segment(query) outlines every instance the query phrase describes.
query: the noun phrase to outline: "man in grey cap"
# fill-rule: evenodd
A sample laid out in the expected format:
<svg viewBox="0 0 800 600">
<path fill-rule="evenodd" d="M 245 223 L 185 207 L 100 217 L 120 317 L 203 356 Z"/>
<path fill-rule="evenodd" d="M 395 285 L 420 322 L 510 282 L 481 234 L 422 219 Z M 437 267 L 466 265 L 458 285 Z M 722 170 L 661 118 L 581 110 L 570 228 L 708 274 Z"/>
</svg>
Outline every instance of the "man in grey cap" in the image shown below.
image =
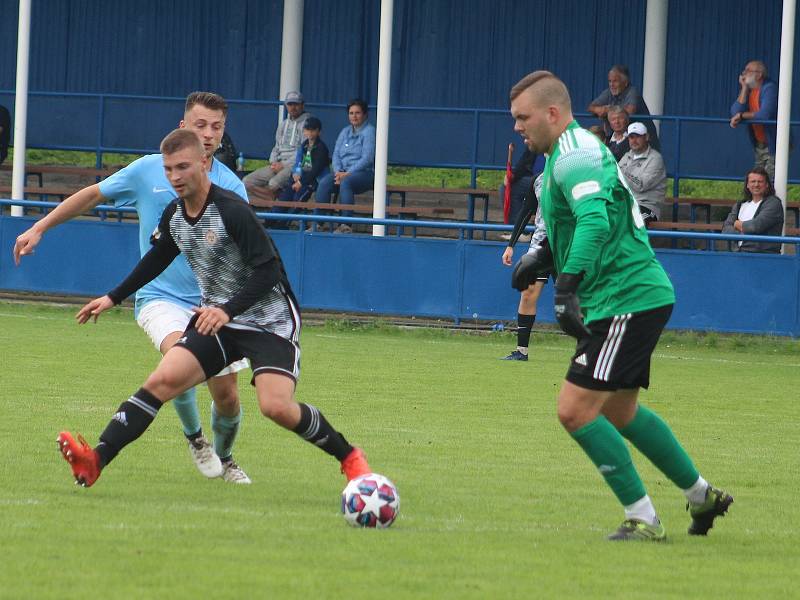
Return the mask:
<svg viewBox="0 0 800 600">
<path fill-rule="evenodd" d="M 665 165 L 662 155 L 649 144 L 649 136 L 645 125 L 640 122 L 630 123 L 627 130 L 630 149 L 619 161 L 619 167 L 624 176 L 627 185 L 637 202 L 645 225 L 660 219 L 661 211 L 661 206 L 665 199 L 666 191 L 666 172 Z"/>
<path fill-rule="evenodd" d="M 303 95 L 297 91 L 290 91 L 286 96 L 284 102 L 288 116 L 279 125 L 275 134 L 275 144 L 271 151 L 267 165 L 254 171 L 244 178 L 244 182 L 247 187 L 257 186 L 266 187 L 268 192 L 272 199 L 276 198 L 280 191 L 291 184 L 291 171 L 298 149 L 304 140 L 303 133 L 303 126 L 310 113 L 305 111 Z"/>
</svg>

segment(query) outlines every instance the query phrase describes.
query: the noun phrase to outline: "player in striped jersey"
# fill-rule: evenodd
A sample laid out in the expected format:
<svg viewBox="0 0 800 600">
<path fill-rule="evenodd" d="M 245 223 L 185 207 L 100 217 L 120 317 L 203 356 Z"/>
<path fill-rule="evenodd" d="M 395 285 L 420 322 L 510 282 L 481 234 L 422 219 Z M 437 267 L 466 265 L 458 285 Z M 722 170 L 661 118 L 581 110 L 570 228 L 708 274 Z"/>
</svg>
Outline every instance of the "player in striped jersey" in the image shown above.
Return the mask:
<svg viewBox="0 0 800 600">
<path fill-rule="evenodd" d="M 68 198 L 17 238 L 13 252 L 17 265 L 23 256 L 32 253 L 46 232 L 56 226 L 80 215 L 100 204 L 135 207 L 139 221 L 139 245 L 141 256 L 148 252 L 150 238 L 165 208 L 176 195 L 164 174 L 162 157 L 156 153 L 140 158 L 99 183 L 87 187 Z M 221 477 L 225 481 L 240 484 L 250 484 L 250 479 L 233 458 L 233 446 L 239 429 L 241 418 L 236 372 L 247 367 L 246 360 L 231 365 L 208 381 L 208 387 L 213 399 L 211 425 L 214 432 L 213 447 L 203 433 L 194 387 L 186 391 L 172 402 L 180 420 L 191 456 L 199 471 L 208 478 Z M 159 351 L 164 354 L 182 334 L 192 315 L 191 308 L 200 302 L 200 294 L 197 282 L 185 259 L 181 257 L 155 279 L 136 293 L 134 317 Z M 195 133 L 201 140 L 208 158 L 208 174 L 211 181 L 246 198 L 246 191 L 240 179 L 213 156 L 220 144 L 224 132 L 228 106 L 224 98 L 215 93 L 197 91 L 187 96 L 180 126 Z"/>
<path fill-rule="evenodd" d="M 667 424 L 653 411 L 638 403 L 639 388 L 648 388 L 651 355 L 676 301 L 671 283 L 651 249 L 638 206 L 608 149 L 573 119 L 569 94 L 565 85 L 549 71 L 533 71 L 511 89 L 511 111 L 516 128 L 532 151 L 548 154 L 539 199 L 557 277 L 555 287 L 555 313 L 561 328 L 579 341 L 558 397 L 558 415 L 562 424 L 590 458 L 624 507 L 625 521 L 608 539 L 664 541 L 666 533 L 631 459 L 626 438 L 685 493 L 692 520 L 688 533 L 705 536 L 717 516 L 723 516 L 734 499 L 729 494 L 714 488 L 703 479 Z M 532 282 L 543 265 L 529 260 L 517 274 L 522 284 Z"/>
<path fill-rule="evenodd" d="M 93 450 L 81 437 L 63 431 L 58 435 L 59 447 L 78 483 L 88 488 L 97 480 L 101 471 L 123 448 L 144 433 L 164 403 L 210 377 L 234 361 L 246 358 L 250 360 L 258 400 L 262 414 L 340 460 L 342 471 L 350 479 L 371 472 L 363 451 L 350 445 L 314 406 L 293 401 L 299 370 L 300 313 L 276 247 L 243 199 L 211 183 L 206 170 L 207 159 L 197 135 L 179 128 L 168 135 L 161 143 L 165 174 L 180 198 L 167 205 L 153 238 L 153 246 L 124 281 L 109 294 L 88 303 L 76 314 L 80 324 L 97 317 L 157 276 L 181 253 L 185 255 L 199 282 L 202 300 L 182 337 L 168 351 L 143 386 L 118 408 Z"/>
</svg>

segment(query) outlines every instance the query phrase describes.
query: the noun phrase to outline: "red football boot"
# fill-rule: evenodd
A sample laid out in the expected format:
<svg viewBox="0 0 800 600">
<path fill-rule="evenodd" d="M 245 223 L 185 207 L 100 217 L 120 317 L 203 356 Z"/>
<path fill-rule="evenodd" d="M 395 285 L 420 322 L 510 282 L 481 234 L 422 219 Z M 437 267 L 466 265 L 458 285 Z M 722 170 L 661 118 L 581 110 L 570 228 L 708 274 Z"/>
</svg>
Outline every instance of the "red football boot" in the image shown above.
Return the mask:
<svg viewBox="0 0 800 600">
<path fill-rule="evenodd" d="M 90 447 L 83 437 L 79 435 L 77 442 L 69 432 L 60 432 L 57 438 L 58 447 L 63 457 L 70 465 L 77 484 L 85 487 L 89 487 L 94 484 L 100 475 L 101 469 L 99 457 L 96 451 Z"/>
<path fill-rule="evenodd" d="M 373 473 L 366 459 L 366 454 L 359 448 L 355 447 L 346 458 L 341 461 L 341 472 L 344 473 L 349 481 L 366 474 Z"/>
</svg>

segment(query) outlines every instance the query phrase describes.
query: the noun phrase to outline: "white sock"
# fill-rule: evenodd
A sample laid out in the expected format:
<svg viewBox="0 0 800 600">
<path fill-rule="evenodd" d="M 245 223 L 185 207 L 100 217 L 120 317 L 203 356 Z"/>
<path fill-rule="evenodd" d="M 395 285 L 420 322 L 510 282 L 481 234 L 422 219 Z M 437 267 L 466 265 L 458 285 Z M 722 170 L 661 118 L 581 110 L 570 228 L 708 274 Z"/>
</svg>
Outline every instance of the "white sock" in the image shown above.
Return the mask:
<svg viewBox="0 0 800 600">
<path fill-rule="evenodd" d="M 625 515 L 627 519 L 637 519 L 645 522 L 651 525 L 656 525 L 659 521 L 655 511 L 654 505 L 648 495 L 645 496 L 632 504 L 625 506 L 624 509 Z"/>
<path fill-rule="evenodd" d="M 700 475 L 697 480 L 690 488 L 683 490 L 683 492 L 689 502 L 693 504 L 702 504 L 706 498 L 706 493 L 709 486 L 708 482 Z"/>
<path fill-rule="evenodd" d="M 517 349 L 520 353 L 526 356 L 528 355 L 528 347 L 524 347 L 518 346 Z"/>
</svg>

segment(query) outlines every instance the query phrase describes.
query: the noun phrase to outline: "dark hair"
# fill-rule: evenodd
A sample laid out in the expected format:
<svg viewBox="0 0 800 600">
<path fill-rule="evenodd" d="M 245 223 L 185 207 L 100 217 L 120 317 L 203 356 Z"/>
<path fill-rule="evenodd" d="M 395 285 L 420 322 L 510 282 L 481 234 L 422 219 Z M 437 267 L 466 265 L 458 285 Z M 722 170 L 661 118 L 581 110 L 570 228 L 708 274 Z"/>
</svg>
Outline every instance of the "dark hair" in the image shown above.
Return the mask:
<svg viewBox="0 0 800 600">
<path fill-rule="evenodd" d="M 170 155 L 186 148 L 195 148 L 200 152 L 201 156 L 205 155 L 204 149 L 202 143 L 197 135 L 192 131 L 185 129 L 175 129 L 166 136 L 162 141 L 160 145 L 160 152 L 165 155 Z"/>
<path fill-rule="evenodd" d="M 319 118 L 313 116 L 309 116 L 304 122 L 303 129 L 310 130 L 322 130 L 322 124 Z"/>
<path fill-rule="evenodd" d="M 355 105 L 360 107 L 364 114 L 368 114 L 368 106 L 366 101 L 360 98 L 356 98 L 350 100 L 347 105 L 348 114 L 351 107 Z"/>
<path fill-rule="evenodd" d="M 747 187 L 747 183 L 750 174 L 756 174 L 764 177 L 766 181 L 766 189 L 764 195 L 766 197 L 775 195 L 775 190 L 769 174 L 763 167 L 758 166 L 752 168 L 746 173 L 744 181 L 744 191 L 743 189 L 744 196 L 748 201 L 752 200 L 752 194 Z"/>
<path fill-rule="evenodd" d="M 186 100 L 184 112 L 188 112 L 192 107 L 198 104 L 212 110 L 222 110 L 223 116 L 227 116 L 228 105 L 223 97 L 215 93 L 211 92 L 196 91 L 189 94 Z"/>
</svg>

